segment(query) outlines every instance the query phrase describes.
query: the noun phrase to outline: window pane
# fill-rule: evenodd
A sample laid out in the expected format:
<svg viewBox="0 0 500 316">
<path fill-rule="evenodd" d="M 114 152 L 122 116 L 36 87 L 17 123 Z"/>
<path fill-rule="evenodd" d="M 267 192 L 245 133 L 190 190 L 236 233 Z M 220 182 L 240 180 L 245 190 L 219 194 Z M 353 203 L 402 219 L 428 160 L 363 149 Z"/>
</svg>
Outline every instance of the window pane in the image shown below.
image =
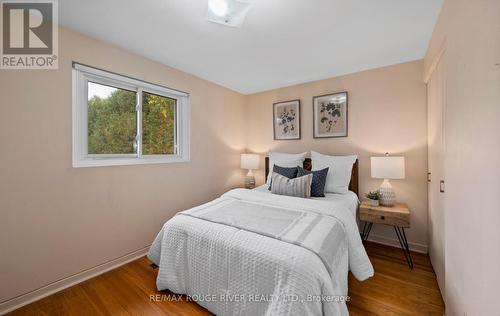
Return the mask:
<svg viewBox="0 0 500 316">
<path fill-rule="evenodd" d="M 136 128 L 136 93 L 134 92 L 92 82 L 88 82 L 88 154 L 133 154 L 136 152 L 135 148 Z"/>
<path fill-rule="evenodd" d="M 145 92 L 143 92 L 142 111 L 142 151 L 144 155 L 157 154 L 175 154 L 175 150 L 174 146 L 175 142 L 175 112 L 176 100 L 169 98 Z"/>
</svg>

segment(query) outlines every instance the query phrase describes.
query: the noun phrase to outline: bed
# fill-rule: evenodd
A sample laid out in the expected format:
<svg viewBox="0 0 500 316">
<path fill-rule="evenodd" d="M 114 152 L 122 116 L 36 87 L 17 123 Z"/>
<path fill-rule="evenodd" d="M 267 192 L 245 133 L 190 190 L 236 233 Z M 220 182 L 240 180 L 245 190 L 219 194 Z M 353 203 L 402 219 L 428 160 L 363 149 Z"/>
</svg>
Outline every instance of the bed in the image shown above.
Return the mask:
<svg viewBox="0 0 500 316">
<path fill-rule="evenodd" d="M 347 195 L 330 194 L 324 198 L 307 199 L 271 194 L 264 185 L 253 190 L 239 189 L 231 190 L 215 200 L 177 214 L 164 225 L 154 241 L 148 254 L 149 259 L 159 267 L 157 286 L 159 290 L 168 289 L 173 292 L 187 295 L 199 304 L 217 315 L 348 315 L 346 303 L 348 271 L 361 281 L 373 276 L 373 268 L 367 256 L 359 235 L 355 213 L 358 205 L 357 192 L 357 161 Z M 303 167 L 310 169 L 310 161 L 306 160 Z"/>
</svg>

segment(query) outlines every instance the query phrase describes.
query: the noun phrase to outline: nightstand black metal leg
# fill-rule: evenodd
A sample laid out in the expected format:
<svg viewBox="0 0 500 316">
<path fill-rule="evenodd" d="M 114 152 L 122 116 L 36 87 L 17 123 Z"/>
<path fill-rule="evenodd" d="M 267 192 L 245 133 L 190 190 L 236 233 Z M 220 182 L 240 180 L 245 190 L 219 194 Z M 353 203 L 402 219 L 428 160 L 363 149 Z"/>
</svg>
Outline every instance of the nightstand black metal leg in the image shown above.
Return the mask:
<svg viewBox="0 0 500 316">
<path fill-rule="evenodd" d="M 364 244 L 365 239 L 366 229 L 368 225 L 368 222 L 364 222 L 363 229 L 361 233 L 361 239 Z"/>
<path fill-rule="evenodd" d="M 410 250 L 409 247 L 409 246 L 406 236 L 405 231 L 403 227 L 401 227 L 401 229 L 403 234 L 403 238 L 406 245 L 407 250 L 409 259 L 410 261 L 411 269 L 413 269 L 413 263 Z"/>
<path fill-rule="evenodd" d="M 365 243 L 368 238 L 369 235 L 372 227 L 373 225 L 373 223 L 371 223 L 365 222 L 364 224 L 362 233 L 361 238 L 363 243 Z"/>
<path fill-rule="evenodd" d="M 400 244 L 405 256 L 405 258 L 411 270 L 412 268 L 413 270 L 413 262 L 411 257 L 411 253 L 409 247 L 404 229 L 403 227 L 394 226 L 394 228 L 398 238 Z"/>
</svg>

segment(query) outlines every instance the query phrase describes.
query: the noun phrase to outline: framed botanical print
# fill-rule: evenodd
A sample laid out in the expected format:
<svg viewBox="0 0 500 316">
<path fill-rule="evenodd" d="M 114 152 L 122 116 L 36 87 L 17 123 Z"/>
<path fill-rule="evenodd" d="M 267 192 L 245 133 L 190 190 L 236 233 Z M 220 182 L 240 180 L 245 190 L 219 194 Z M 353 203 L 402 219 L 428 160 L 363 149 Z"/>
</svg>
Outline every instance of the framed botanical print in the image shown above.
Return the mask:
<svg viewBox="0 0 500 316">
<path fill-rule="evenodd" d="M 293 100 L 291 101 L 286 101 L 273 104 L 273 117 L 274 139 L 277 140 L 288 140 L 299 139 L 301 138 L 300 125 L 300 100 Z"/>
<path fill-rule="evenodd" d="M 340 92 L 337 93 L 313 97 L 313 137 L 316 138 L 343 137 L 347 137 L 348 119 L 348 99 L 347 92 Z"/>
</svg>

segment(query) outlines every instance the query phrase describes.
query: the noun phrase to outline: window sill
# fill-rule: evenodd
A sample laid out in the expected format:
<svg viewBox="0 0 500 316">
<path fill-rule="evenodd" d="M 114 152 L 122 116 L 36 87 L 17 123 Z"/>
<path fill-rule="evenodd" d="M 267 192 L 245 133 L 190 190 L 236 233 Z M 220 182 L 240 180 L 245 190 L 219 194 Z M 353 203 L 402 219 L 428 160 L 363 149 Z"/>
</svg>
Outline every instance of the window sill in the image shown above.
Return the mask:
<svg viewBox="0 0 500 316">
<path fill-rule="evenodd" d="M 81 159 L 73 162 L 73 168 L 97 167 L 112 166 L 137 165 L 154 164 L 177 163 L 183 163 L 191 161 L 188 157 L 176 156 L 169 156 L 169 157 L 131 158 L 108 158 L 104 159 L 94 158 Z"/>
</svg>

